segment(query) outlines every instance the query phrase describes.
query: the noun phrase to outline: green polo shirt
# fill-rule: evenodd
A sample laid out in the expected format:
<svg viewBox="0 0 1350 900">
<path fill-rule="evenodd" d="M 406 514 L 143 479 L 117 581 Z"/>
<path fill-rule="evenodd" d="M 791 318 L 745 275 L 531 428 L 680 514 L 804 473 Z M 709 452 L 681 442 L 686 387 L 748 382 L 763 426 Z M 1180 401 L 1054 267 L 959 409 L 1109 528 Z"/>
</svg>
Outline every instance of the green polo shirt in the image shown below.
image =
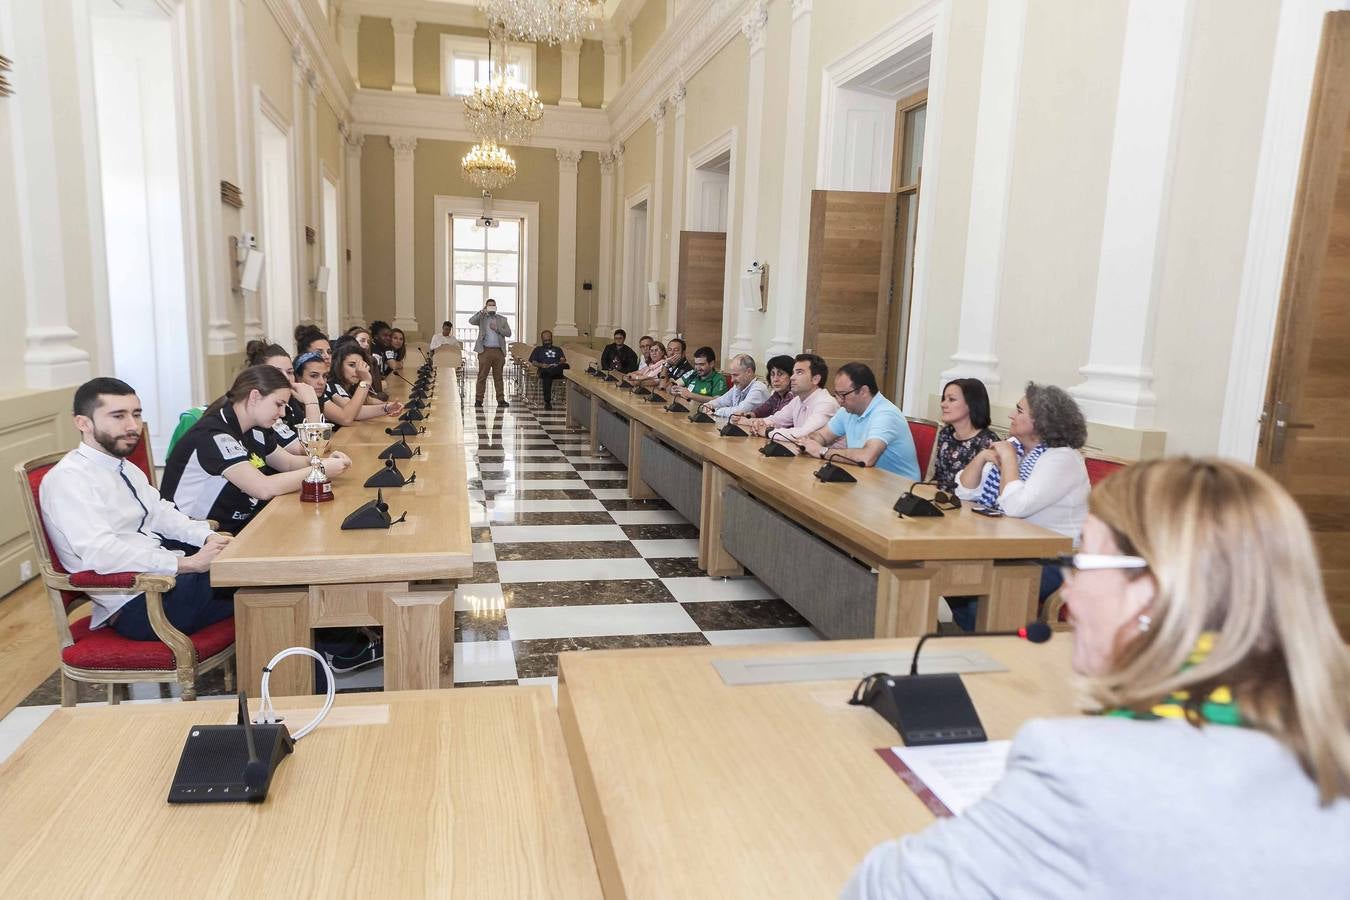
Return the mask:
<svg viewBox="0 0 1350 900">
<path fill-rule="evenodd" d="M 683 377 L 682 382 L 692 393 L 703 396 L 719 396 L 727 391 L 728 387 L 726 379 L 723 373 L 713 370 L 707 376 L 699 377 L 696 372 L 691 370 L 688 374 Z"/>
</svg>

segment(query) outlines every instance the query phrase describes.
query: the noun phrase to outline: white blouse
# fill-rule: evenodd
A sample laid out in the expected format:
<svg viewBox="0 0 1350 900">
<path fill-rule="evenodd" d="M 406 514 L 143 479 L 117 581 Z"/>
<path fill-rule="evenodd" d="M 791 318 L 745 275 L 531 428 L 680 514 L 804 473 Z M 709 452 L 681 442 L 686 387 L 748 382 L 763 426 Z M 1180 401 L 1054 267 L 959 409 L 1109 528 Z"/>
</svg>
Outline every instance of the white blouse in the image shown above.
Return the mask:
<svg viewBox="0 0 1350 900">
<path fill-rule="evenodd" d="M 998 505 L 1009 516 L 1023 519 L 1071 538 L 1077 547 L 1087 513 L 1087 500 L 1091 488 L 1083 457 L 1078 450 L 1068 447 L 1046 448 L 1026 481 L 1016 480 L 1004 486 Z M 992 464 L 987 462 L 982 470 L 980 483 L 974 488 L 967 488 L 958 483 L 956 493 L 964 501 L 978 501 L 982 492 L 982 486 Z"/>
</svg>

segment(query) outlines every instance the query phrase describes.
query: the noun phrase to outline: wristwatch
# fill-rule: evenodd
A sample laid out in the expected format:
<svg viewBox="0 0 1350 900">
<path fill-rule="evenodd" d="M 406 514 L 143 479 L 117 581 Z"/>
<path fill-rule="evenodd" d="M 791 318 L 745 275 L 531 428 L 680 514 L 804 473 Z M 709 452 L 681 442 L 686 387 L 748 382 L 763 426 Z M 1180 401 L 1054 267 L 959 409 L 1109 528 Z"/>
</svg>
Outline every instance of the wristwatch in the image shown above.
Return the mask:
<svg viewBox="0 0 1350 900">
<path fill-rule="evenodd" d="M 370 382 L 366 381 L 360 381 L 358 384 L 358 389 L 370 389 Z"/>
</svg>

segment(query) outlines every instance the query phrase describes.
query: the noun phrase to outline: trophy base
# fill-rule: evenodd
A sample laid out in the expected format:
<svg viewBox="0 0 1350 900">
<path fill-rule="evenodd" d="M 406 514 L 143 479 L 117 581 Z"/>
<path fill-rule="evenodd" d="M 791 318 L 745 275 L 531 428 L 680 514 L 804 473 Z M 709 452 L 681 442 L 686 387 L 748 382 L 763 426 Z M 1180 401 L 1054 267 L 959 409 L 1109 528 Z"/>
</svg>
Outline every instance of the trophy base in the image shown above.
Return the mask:
<svg viewBox="0 0 1350 900">
<path fill-rule="evenodd" d="M 301 502 L 326 502 L 334 499 L 331 482 L 327 481 L 321 482 L 314 482 L 306 481 L 301 484 L 300 497 Z"/>
</svg>

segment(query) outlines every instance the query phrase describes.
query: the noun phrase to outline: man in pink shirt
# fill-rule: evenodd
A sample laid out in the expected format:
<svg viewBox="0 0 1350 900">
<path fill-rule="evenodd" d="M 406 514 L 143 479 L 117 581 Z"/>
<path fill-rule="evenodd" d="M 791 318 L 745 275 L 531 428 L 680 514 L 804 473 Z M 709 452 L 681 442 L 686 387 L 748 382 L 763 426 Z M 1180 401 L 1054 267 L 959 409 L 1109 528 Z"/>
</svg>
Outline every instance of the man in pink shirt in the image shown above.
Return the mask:
<svg viewBox="0 0 1350 900">
<path fill-rule="evenodd" d="M 798 443 L 826 424 L 839 408 L 838 403 L 823 386 L 828 376 L 828 366 L 819 355 L 802 353 L 796 356 L 790 378 L 790 389 L 793 395 L 788 404 L 768 418 L 740 420 L 740 424 L 753 434 L 780 440 L 790 445 Z"/>
</svg>

